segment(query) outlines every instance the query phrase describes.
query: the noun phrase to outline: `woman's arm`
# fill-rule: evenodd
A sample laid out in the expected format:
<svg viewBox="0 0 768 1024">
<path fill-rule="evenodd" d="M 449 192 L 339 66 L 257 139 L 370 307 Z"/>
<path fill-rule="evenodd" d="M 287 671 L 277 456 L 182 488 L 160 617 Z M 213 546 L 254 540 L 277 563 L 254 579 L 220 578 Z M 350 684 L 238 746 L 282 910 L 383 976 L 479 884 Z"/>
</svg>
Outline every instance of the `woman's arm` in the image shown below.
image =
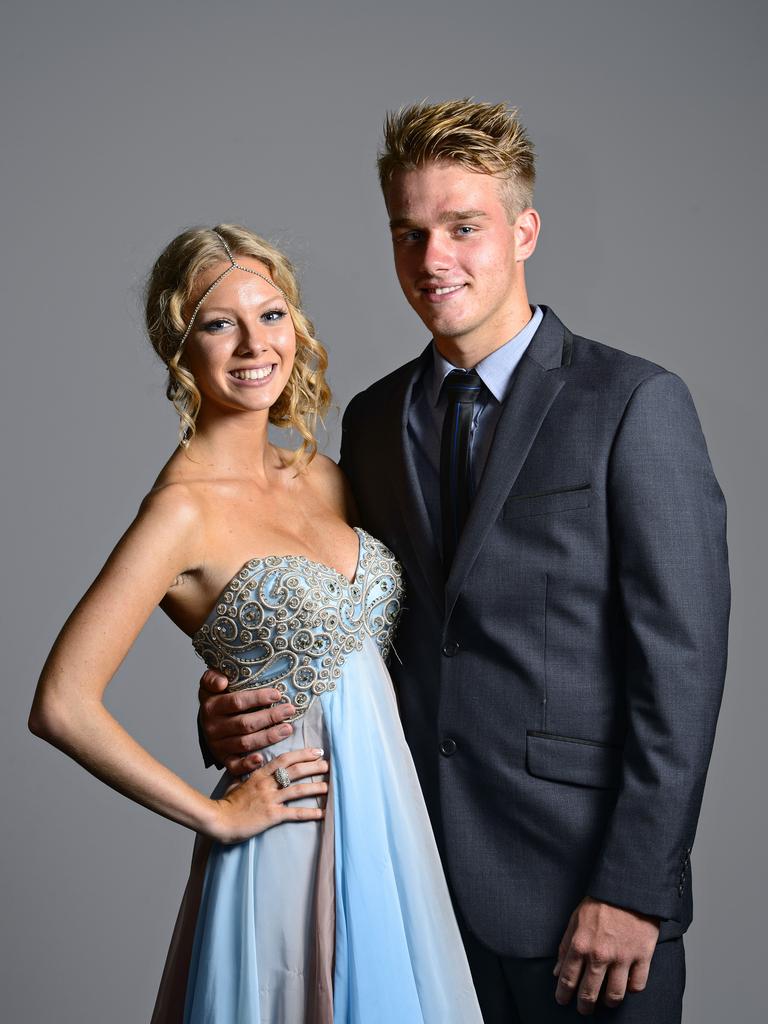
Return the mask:
<svg viewBox="0 0 768 1024">
<path fill-rule="evenodd" d="M 199 512 L 182 485 L 171 485 L 149 495 L 136 518 L 61 631 L 42 671 L 29 720 L 30 730 L 62 750 L 111 787 L 164 816 L 223 842 L 239 841 L 283 820 L 319 818 L 322 812 L 314 808 L 298 808 L 285 805 L 288 791 L 292 800 L 325 792 L 325 783 L 294 785 L 287 790 L 278 789 L 272 775 L 278 759 L 268 769 L 261 769 L 219 801 L 207 798 L 158 761 L 127 733 L 103 704 L 104 691 L 149 617 L 178 576 L 196 562 L 204 536 Z M 306 750 L 283 756 L 294 780 L 327 771 L 327 765 L 317 759 L 323 753 Z"/>
</svg>

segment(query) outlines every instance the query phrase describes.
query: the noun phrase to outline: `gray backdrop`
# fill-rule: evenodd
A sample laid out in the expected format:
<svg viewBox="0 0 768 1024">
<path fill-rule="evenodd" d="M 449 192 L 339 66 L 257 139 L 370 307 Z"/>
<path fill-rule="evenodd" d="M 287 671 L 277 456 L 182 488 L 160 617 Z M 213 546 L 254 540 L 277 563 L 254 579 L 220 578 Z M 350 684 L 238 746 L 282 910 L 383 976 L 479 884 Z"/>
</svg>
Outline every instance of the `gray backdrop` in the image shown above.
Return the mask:
<svg viewBox="0 0 768 1024">
<path fill-rule="evenodd" d="M 189 861 L 192 834 L 124 800 L 26 732 L 26 716 L 42 661 L 62 622 L 127 524 L 174 443 L 176 425 L 163 394 L 163 374 L 143 339 L 137 299 L 142 277 L 165 242 L 187 224 L 240 220 L 286 246 L 302 271 L 306 305 L 331 353 L 331 381 L 340 407 L 362 386 L 420 351 L 426 336 L 396 286 L 374 162 L 383 112 L 410 101 L 467 95 L 519 104 L 538 149 L 542 238 L 528 270 L 532 300 L 552 304 L 571 329 L 656 360 L 684 376 L 697 402 L 717 474 L 729 499 L 734 605 L 729 681 L 694 856 L 696 915 L 689 937 L 688 1024 L 763 1021 L 758 999 L 764 976 L 765 709 L 764 669 L 766 437 L 762 398 L 767 372 L 763 317 L 765 213 L 764 56 L 766 7 L 760 2 L 562 0 L 399 3 L 79 2 L 7 4 L 0 57 L 2 200 L 3 375 L 0 421 L 3 455 L 3 712 L 2 1017 L 9 1021 L 135 1024 L 148 1018 Z M 215 782 L 201 767 L 195 736 L 197 662 L 186 639 L 157 613 L 109 690 L 109 706 L 147 747 L 203 789 Z M 330 420 L 327 451 L 337 452 L 338 419 Z"/>
</svg>

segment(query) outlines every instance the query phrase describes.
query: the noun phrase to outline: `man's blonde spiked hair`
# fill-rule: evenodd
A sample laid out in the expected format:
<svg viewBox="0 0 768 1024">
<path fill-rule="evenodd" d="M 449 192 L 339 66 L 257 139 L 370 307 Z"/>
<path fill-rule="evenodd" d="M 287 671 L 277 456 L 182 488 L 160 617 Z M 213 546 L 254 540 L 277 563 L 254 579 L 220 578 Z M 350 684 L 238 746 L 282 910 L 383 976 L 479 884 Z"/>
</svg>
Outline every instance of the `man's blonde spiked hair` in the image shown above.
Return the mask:
<svg viewBox="0 0 768 1024">
<path fill-rule="evenodd" d="M 479 102 L 466 98 L 433 104 L 424 101 L 387 114 L 384 125 L 384 146 L 378 157 L 378 170 L 381 187 L 386 199 L 388 188 L 396 171 L 417 169 L 432 161 L 452 161 L 471 171 L 488 174 L 499 178 L 502 186 L 501 194 L 511 220 L 532 204 L 535 178 L 535 153 L 525 128 L 519 120 L 517 110 L 504 103 L 495 104 Z"/>
</svg>

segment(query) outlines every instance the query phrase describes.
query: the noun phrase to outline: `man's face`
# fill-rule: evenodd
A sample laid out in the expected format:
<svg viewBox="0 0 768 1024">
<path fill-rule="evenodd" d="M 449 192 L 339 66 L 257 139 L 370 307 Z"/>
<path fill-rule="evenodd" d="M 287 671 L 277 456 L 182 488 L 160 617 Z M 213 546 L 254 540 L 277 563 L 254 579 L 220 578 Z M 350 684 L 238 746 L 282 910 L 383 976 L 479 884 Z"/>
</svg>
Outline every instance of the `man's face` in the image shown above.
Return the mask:
<svg viewBox="0 0 768 1024">
<path fill-rule="evenodd" d="M 529 252 L 520 253 L 520 235 L 502 202 L 498 178 L 470 171 L 453 162 L 435 162 L 414 170 L 397 172 L 385 194 L 391 225 L 396 272 L 405 297 L 438 342 L 448 341 L 446 348 L 467 350 L 492 349 L 507 340 L 523 325 L 519 322 L 522 303 L 529 317 L 522 261 Z"/>
</svg>

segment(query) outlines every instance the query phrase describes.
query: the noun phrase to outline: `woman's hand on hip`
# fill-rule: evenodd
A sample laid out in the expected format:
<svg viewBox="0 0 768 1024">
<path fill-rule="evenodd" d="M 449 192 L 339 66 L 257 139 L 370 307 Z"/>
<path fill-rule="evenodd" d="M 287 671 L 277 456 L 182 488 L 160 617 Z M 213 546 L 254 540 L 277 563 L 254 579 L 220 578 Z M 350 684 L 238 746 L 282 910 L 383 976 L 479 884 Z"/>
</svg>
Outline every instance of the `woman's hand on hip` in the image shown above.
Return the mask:
<svg viewBox="0 0 768 1024">
<path fill-rule="evenodd" d="M 254 770 L 248 777 L 232 786 L 225 795 L 213 802 L 217 808 L 212 833 L 213 838 L 225 844 L 241 842 L 278 824 L 289 821 L 311 821 L 321 819 L 326 811 L 319 807 L 295 806 L 292 801 L 309 797 L 324 797 L 328 790 L 328 783 L 324 781 L 300 782 L 304 779 L 327 774 L 329 767 L 322 750 L 315 748 L 304 748 L 282 753 L 267 764 Z M 276 774 L 281 774 L 280 768 L 286 773 L 291 783 L 279 786 Z"/>
</svg>

